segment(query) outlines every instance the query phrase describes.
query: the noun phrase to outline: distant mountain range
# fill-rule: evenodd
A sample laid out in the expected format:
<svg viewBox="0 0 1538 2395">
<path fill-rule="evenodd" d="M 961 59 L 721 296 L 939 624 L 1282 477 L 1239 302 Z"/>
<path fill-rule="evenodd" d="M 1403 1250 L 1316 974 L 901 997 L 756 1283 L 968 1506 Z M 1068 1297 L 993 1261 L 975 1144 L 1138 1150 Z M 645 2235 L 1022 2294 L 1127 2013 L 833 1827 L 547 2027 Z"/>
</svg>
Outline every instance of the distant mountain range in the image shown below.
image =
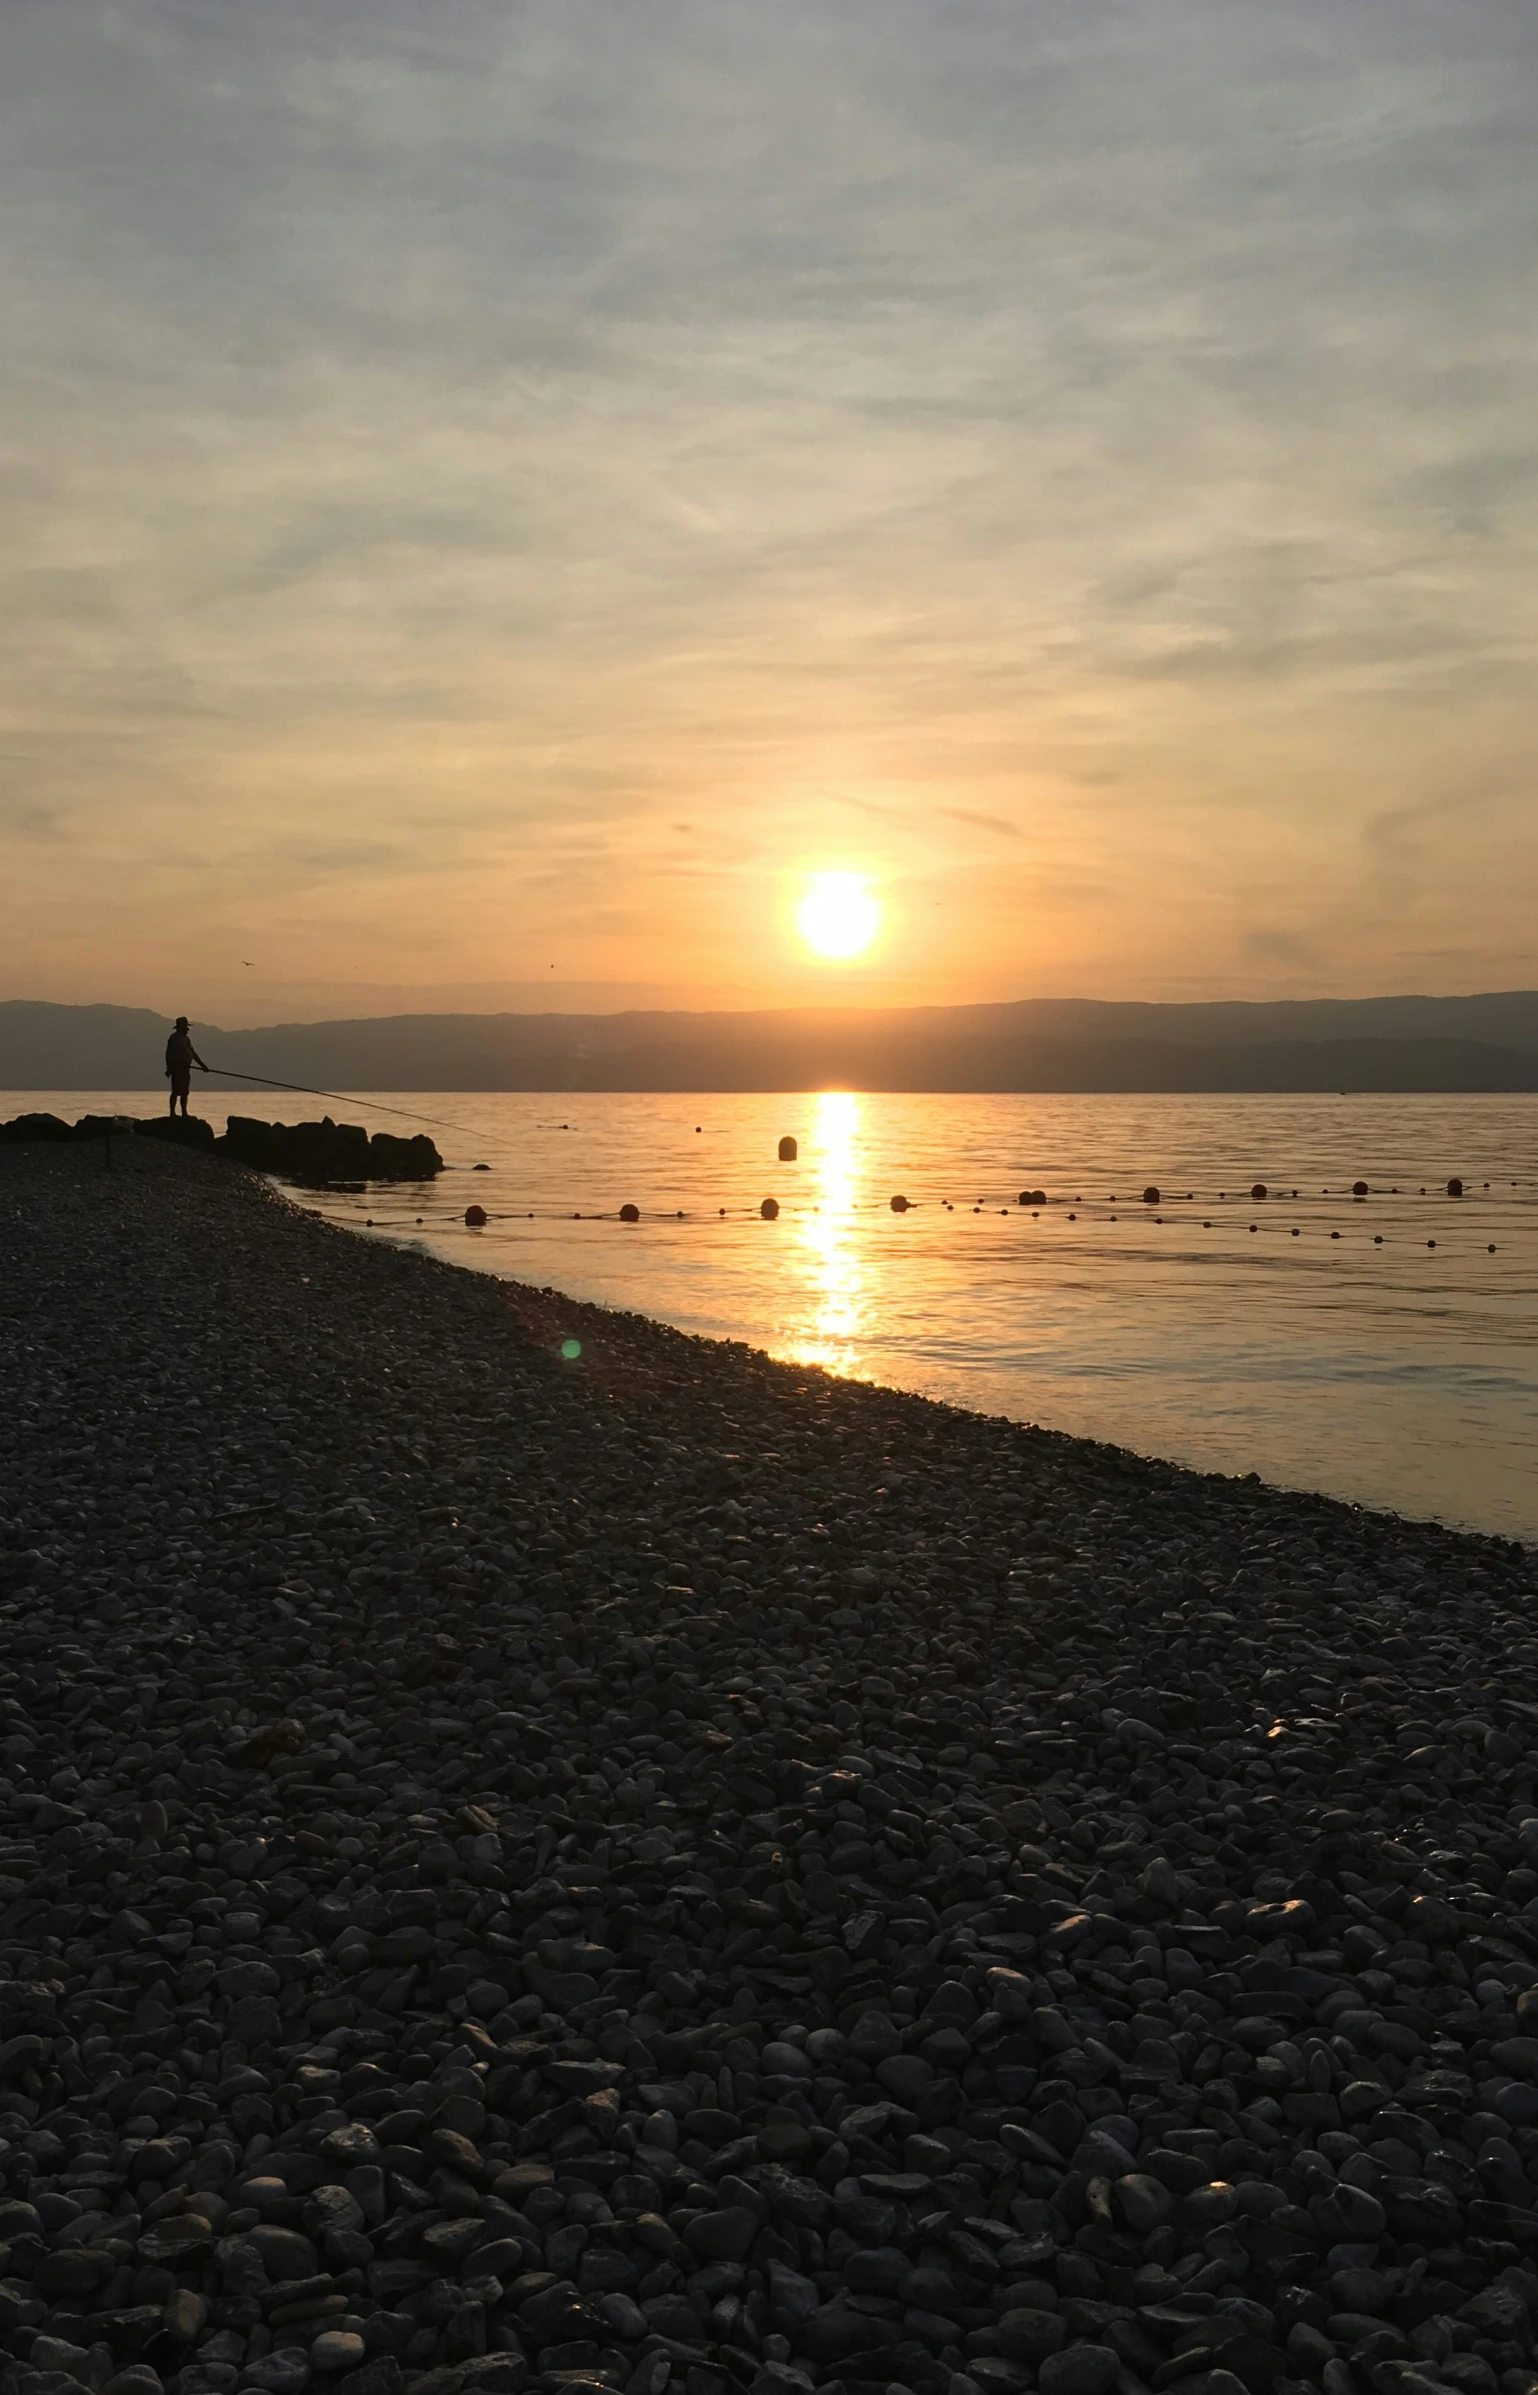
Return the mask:
<svg viewBox="0 0 1538 2395">
<path fill-rule="evenodd" d="M 437 1014 L 291 1024 L 235 1031 L 195 1024 L 194 1041 L 209 1061 L 274 1079 L 353 1091 L 789 1091 L 831 1086 L 914 1092 L 1538 1091 L 1538 991 L 1469 996 L 1180 1004 L 1046 1000 L 941 1008 L 575 1015 Z M 169 1021 L 142 1009 L 0 1001 L 0 1089 L 140 1091 L 159 1086 Z M 253 1092 L 252 1111 L 278 1112 L 281 1100 Z"/>
</svg>

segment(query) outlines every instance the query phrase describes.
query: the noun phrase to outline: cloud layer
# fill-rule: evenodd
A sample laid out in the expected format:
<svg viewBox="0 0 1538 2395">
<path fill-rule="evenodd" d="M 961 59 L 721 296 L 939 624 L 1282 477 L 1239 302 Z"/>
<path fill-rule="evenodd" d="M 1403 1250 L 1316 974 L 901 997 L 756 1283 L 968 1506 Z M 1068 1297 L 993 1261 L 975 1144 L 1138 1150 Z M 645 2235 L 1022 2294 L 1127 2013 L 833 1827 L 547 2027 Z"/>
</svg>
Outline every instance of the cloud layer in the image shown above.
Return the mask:
<svg viewBox="0 0 1538 2395">
<path fill-rule="evenodd" d="M 889 939 L 860 987 L 881 995 L 1186 994 L 1488 986 L 1536 980 L 1533 766 L 1538 423 L 1534 416 L 1538 20 L 1528 5 L 1376 0 L 943 5 L 943 0 L 500 0 L 79 4 L 12 0 L 0 25 L 0 283 L 10 350 L 0 414 L 0 621 L 10 694 L 0 739 L 0 935 L 15 993 L 216 1002 L 250 968 L 269 986 L 602 980 L 809 995 L 852 986 L 796 958 L 786 924 L 804 870 L 851 864 L 887 889 Z"/>
</svg>

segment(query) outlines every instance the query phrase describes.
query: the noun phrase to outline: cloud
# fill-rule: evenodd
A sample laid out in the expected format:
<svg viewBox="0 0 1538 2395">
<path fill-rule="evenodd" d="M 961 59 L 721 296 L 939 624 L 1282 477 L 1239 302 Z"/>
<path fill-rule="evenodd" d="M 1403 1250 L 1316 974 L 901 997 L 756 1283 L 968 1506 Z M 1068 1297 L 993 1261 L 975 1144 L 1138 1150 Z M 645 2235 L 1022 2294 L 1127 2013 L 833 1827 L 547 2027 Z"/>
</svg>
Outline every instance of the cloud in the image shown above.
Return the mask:
<svg viewBox="0 0 1538 2395">
<path fill-rule="evenodd" d="M 898 817 L 901 811 L 897 807 L 850 792 L 841 791 L 830 794 L 830 803 L 873 819 L 890 821 Z"/>
<path fill-rule="evenodd" d="M 1318 941 L 1298 932 L 1275 926 L 1254 926 L 1242 934 L 1242 946 L 1247 953 L 1266 963 L 1298 968 L 1313 969 L 1325 961 L 1325 953 Z"/>
<path fill-rule="evenodd" d="M 464 976 L 494 982 L 568 921 L 591 943 L 562 970 L 629 979 L 780 980 L 777 888 L 821 843 L 835 807 L 882 875 L 934 880 L 945 923 L 909 960 L 927 987 L 995 987 L 1016 952 L 1015 893 L 976 866 L 963 894 L 954 823 L 1051 858 L 1033 919 L 1031 972 L 1152 991 L 1213 940 L 1280 975 L 1312 964 L 1232 937 L 1258 889 L 1336 987 L 1396 971 L 1406 928 L 1415 953 L 1511 953 L 1532 914 L 1525 785 L 1478 800 L 1492 759 L 1531 754 L 1538 617 L 1538 432 L 1531 410 L 1538 191 L 1525 167 L 1538 74 L 1538 20 L 1524 0 L 1373 10 L 1355 0 L 1087 0 L 1067 13 L 1036 1 L 680 0 L 520 3 L 143 0 L 132 9 L 13 0 L 0 19 L 0 277 L 9 337 L 0 419 L 0 641 L 32 827 L 27 888 L 0 897 L 0 934 L 32 966 L 87 920 L 104 954 L 152 915 L 172 952 L 205 936 L 167 903 L 185 870 L 278 933 L 317 880 L 349 907 L 293 969 L 391 978 L 452 947 Z M 664 871 L 653 850 L 674 823 L 694 825 L 720 878 Z"/>
<path fill-rule="evenodd" d="M 936 811 L 944 817 L 987 832 L 1013 840 L 1023 837 L 1021 826 L 1002 817 L 978 810 L 942 806 Z"/>
<path fill-rule="evenodd" d="M 0 790 L 0 835 L 27 841 L 58 841 L 64 838 L 64 819 L 60 809 Z"/>
</svg>

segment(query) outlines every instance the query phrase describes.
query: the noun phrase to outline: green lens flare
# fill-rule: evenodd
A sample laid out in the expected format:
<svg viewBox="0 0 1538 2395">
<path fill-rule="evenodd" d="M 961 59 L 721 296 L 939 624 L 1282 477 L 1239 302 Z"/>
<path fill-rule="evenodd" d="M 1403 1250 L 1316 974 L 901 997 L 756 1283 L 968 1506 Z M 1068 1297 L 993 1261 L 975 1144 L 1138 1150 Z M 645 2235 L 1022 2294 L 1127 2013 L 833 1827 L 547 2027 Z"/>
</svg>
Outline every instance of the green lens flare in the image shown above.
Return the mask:
<svg viewBox="0 0 1538 2395">
<path fill-rule="evenodd" d="M 562 1340 L 560 1351 L 563 1358 L 567 1360 L 577 1360 L 582 1353 L 581 1342 L 572 1336 Z"/>
</svg>

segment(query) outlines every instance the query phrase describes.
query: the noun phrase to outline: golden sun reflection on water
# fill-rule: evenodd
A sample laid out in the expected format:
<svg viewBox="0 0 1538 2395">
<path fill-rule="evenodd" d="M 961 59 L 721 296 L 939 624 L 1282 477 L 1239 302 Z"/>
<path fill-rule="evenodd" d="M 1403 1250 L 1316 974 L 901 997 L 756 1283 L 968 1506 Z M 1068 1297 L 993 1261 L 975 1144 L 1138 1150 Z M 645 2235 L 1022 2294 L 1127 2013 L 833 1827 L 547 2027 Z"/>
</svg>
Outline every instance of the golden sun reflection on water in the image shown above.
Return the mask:
<svg viewBox="0 0 1538 2395">
<path fill-rule="evenodd" d="M 812 1138 L 803 1151 L 816 1176 L 805 1207 L 795 1216 L 804 1285 L 792 1300 L 790 1355 L 794 1360 L 847 1374 L 855 1369 L 865 1324 L 864 1299 L 867 1276 L 853 1211 L 863 1171 L 862 1100 L 852 1092 L 819 1092 Z"/>
</svg>

